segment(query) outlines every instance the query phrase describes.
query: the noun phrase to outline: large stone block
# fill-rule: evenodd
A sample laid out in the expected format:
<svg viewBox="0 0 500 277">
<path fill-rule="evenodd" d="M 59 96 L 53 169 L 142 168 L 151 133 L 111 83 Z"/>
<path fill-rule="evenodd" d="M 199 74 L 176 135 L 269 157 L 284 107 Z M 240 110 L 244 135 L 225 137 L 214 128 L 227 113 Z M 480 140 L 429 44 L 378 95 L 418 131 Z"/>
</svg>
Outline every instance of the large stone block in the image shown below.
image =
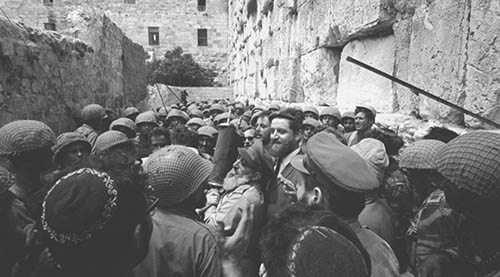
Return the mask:
<svg viewBox="0 0 500 277">
<path fill-rule="evenodd" d="M 431 2 L 418 7 L 412 20 L 412 35 L 408 62 L 412 72 L 409 77 L 410 82 L 421 88 L 458 105 L 463 105 L 465 97 L 465 81 L 467 53 L 468 19 L 469 11 L 468 0 L 446 0 Z M 463 114 L 449 108 L 430 99 L 420 96 L 420 113 L 458 123 L 463 122 Z"/>
<path fill-rule="evenodd" d="M 396 58 L 394 68 L 395 77 L 407 82 L 413 73 L 412 69 L 409 65 L 409 51 L 411 43 L 411 20 L 406 19 L 398 22 L 393 25 L 394 34 L 396 38 L 395 45 L 395 56 Z M 395 105 L 395 109 L 402 113 L 419 115 L 419 97 L 405 87 L 395 83 L 393 85 L 394 96 L 396 97 Z"/>
<path fill-rule="evenodd" d="M 500 69 L 499 65 L 500 61 L 500 2 L 492 0 L 477 0 L 472 2 L 471 9 L 469 37 L 467 48 L 466 81 L 466 97 L 464 103 L 465 108 L 500 123 Z M 480 125 L 478 120 L 465 116 L 466 123 L 475 127 Z"/>
<path fill-rule="evenodd" d="M 378 111 L 383 112 L 393 112 L 394 108 L 394 98 L 392 86 L 392 82 L 360 67 L 346 61 L 347 56 L 351 56 L 365 63 L 375 67 L 389 74 L 393 74 L 395 55 L 395 38 L 393 35 L 377 38 L 368 38 L 352 41 L 347 44 L 342 51 L 340 63 L 340 67 L 337 96 L 337 102 L 340 110 L 352 110 L 356 105 L 360 104 L 371 105 Z"/>
<path fill-rule="evenodd" d="M 396 18 L 396 11 L 389 0 L 338 0 L 334 1 L 330 1 L 331 5 L 326 15 L 330 20 L 330 26 L 332 30 L 330 41 L 331 46 L 342 46 L 353 38 L 375 34 L 390 30 Z"/>
<path fill-rule="evenodd" d="M 330 48 L 320 48 L 301 57 L 301 83 L 304 89 L 305 95 L 305 102 L 316 104 L 327 103 L 335 105 L 337 101 L 338 74 L 340 58 L 340 51 Z"/>
</svg>

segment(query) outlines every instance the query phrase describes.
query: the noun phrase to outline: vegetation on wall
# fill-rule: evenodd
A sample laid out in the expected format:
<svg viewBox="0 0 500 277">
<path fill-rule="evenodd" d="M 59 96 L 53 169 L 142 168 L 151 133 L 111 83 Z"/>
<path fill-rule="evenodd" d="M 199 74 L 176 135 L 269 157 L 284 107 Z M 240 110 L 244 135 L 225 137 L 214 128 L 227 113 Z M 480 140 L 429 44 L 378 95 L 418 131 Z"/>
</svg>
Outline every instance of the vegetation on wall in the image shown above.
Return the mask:
<svg viewBox="0 0 500 277">
<path fill-rule="evenodd" d="M 202 66 L 194 60 L 191 54 L 183 53 L 182 47 L 177 47 L 173 50 L 167 51 L 162 59 L 151 62 L 147 64 L 148 78 L 148 83 L 151 84 L 160 83 L 175 86 L 192 86 L 197 87 L 208 86 L 216 86 L 220 85 L 213 80 L 218 74 L 214 69 Z"/>
</svg>

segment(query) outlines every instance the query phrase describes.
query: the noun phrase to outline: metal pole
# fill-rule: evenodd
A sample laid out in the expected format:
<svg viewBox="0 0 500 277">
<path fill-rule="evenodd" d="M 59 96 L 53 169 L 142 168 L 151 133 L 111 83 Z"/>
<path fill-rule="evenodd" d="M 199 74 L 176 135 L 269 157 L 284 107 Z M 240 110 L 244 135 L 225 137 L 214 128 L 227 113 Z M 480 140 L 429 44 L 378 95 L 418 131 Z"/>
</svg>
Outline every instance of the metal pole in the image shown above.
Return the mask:
<svg viewBox="0 0 500 277">
<path fill-rule="evenodd" d="M 182 103 L 182 99 L 178 97 L 175 93 L 169 86 L 165 84 L 165 85 L 176 98 Z"/>
<path fill-rule="evenodd" d="M 165 103 L 161 93 L 158 87 L 157 83 L 155 83 L 155 86 L 158 93 L 162 102 L 163 106 L 165 110 L 166 113 L 167 111 L 166 105 Z"/>
<path fill-rule="evenodd" d="M 391 75 L 384 72 L 349 56 L 348 56 L 346 60 L 357 65 L 375 73 L 390 80 L 406 87 L 410 89 L 414 93 L 418 95 L 421 94 L 434 100 L 447 106 L 455 109 L 461 112 L 488 124 L 500 129 L 500 124 L 495 122 L 463 108 L 442 98 L 428 92 L 411 84 Z"/>
</svg>

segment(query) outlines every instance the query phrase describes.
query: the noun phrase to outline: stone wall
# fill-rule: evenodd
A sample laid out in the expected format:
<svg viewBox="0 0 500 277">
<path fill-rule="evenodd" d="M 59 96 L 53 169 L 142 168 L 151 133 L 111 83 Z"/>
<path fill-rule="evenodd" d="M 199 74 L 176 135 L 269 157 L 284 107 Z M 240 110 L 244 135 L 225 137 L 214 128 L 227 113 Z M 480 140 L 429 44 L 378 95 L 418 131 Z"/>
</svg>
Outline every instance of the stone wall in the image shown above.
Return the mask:
<svg viewBox="0 0 500 277">
<path fill-rule="evenodd" d="M 496 0 L 444 0 L 438 1 L 410 0 L 229 0 L 230 49 L 229 60 L 230 81 L 236 96 L 282 100 L 293 102 L 327 103 L 339 106 L 341 110 L 352 110 L 356 104 L 372 104 L 378 111 L 418 114 L 442 120 L 479 127 L 479 122 L 422 96 L 416 96 L 407 89 L 377 76 L 346 61 L 346 56 L 351 56 L 477 113 L 500 122 L 500 83 L 498 62 L 500 57 L 500 3 Z M 257 11 L 247 10 L 257 4 Z"/>
<path fill-rule="evenodd" d="M 181 91 L 185 90 L 188 94 L 187 99 L 188 102 L 196 101 L 197 102 L 213 100 L 230 99 L 232 96 L 232 88 L 228 87 L 183 87 L 169 86 L 168 88 L 163 84 L 157 84 L 153 85 L 148 85 L 147 89 L 148 91 L 148 96 L 140 105 L 141 110 L 155 110 L 163 106 L 163 102 L 167 106 L 181 102 Z M 161 93 L 161 98 L 159 94 L 159 93 Z"/>
<path fill-rule="evenodd" d="M 43 28 L 45 23 L 54 22 L 58 31 L 68 13 L 76 9 L 89 6 L 101 9 L 106 12 L 107 16 L 133 41 L 143 46 L 151 58 L 161 58 L 167 50 L 171 50 L 178 46 L 182 47 L 185 53 L 191 53 L 196 61 L 207 66 L 214 67 L 221 75 L 220 82 L 226 82 L 225 73 L 227 62 L 228 43 L 227 12 L 227 0 L 206 0 L 206 11 L 198 11 L 198 0 L 185 1 L 173 0 L 136 0 L 134 4 L 128 4 L 123 0 L 54 0 L 53 5 L 44 5 L 42 0 L 9 0 L 2 6 L 10 18 L 24 22 L 28 25 Z M 159 45 L 149 45 L 148 27 L 159 27 Z M 207 29 L 208 41 L 208 46 L 198 46 L 197 29 Z"/>
<path fill-rule="evenodd" d="M 14 119 L 34 119 L 46 122 L 57 132 L 67 131 L 76 128 L 73 118 L 84 105 L 91 103 L 97 103 L 117 111 L 126 104 L 134 104 L 146 96 L 145 59 L 146 55 L 142 47 L 132 43 L 124 36 L 120 29 L 101 13 L 91 10 L 77 10 L 70 14 L 62 21 L 60 33 L 41 30 L 0 18 L 0 126 Z M 73 34 L 72 38 L 62 34 Z"/>
</svg>

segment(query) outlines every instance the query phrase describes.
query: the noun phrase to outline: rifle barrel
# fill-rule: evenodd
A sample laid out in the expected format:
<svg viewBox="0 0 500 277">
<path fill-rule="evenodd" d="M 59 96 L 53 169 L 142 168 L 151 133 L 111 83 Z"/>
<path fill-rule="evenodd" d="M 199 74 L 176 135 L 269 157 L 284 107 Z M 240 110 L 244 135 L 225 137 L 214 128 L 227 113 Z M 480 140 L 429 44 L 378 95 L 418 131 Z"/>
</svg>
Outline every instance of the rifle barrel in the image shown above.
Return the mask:
<svg viewBox="0 0 500 277">
<path fill-rule="evenodd" d="M 346 60 L 368 70 L 388 79 L 399 84 L 408 88 L 414 93 L 421 94 L 445 105 L 460 111 L 461 112 L 488 124 L 500 129 L 500 124 L 488 119 L 483 117 L 478 114 L 472 112 L 433 94 L 426 91 L 411 84 L 398 78 L 384 72 L 380 70 L 362 62 L 350 56 L 348 56 Z"/>
</svg>

